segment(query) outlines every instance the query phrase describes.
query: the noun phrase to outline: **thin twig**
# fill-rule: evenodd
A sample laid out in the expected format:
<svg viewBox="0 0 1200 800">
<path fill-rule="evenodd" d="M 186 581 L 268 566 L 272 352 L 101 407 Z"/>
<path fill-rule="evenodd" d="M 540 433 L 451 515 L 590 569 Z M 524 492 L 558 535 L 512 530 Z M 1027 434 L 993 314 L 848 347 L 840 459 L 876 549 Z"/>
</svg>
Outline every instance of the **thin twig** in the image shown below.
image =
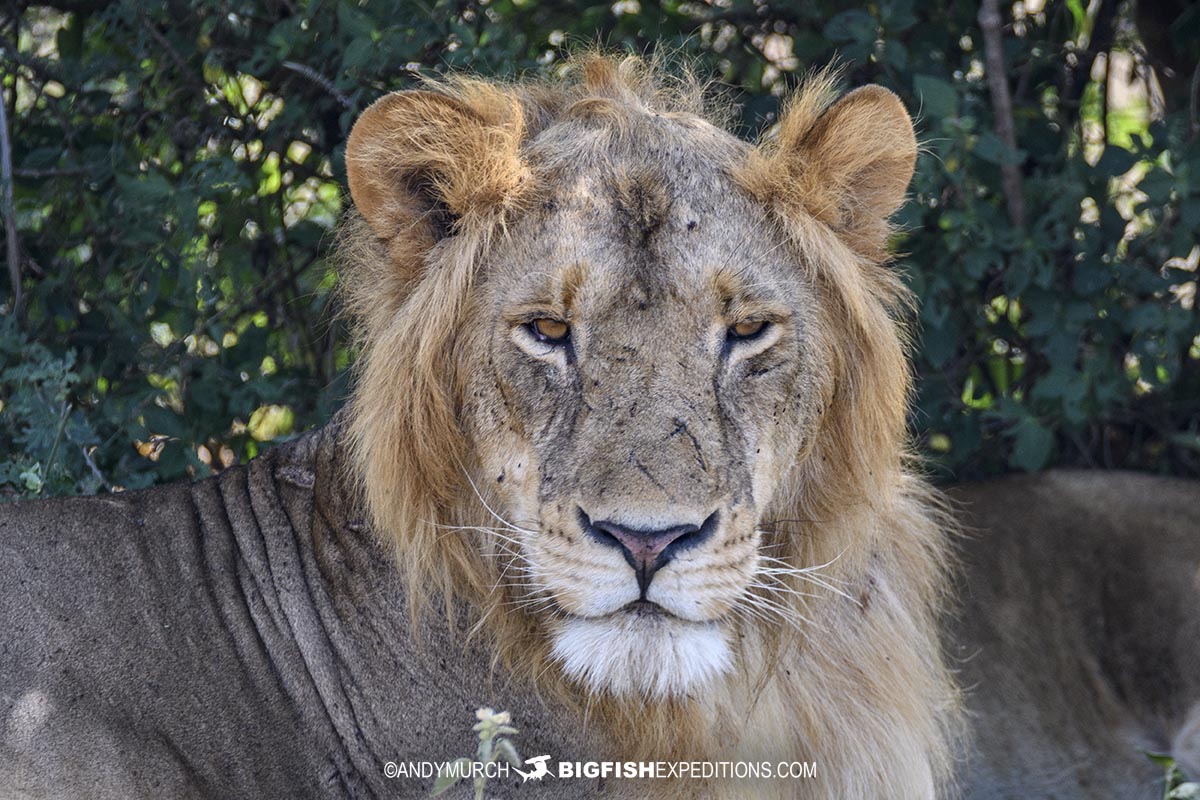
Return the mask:
<svg viewBox="0 0 1200 800">
<path fill-rule="evenodd" d="M 308 66 L 294 61 L 284 61 L 280 66 L 301 75 L 323 88 L 335 98 L 343 108 L 351 109 L 352 103 L 349 97 L 338 89 L 332 80 Z"/>
<path fill-rule="evenodd" d="M 1002 18 L 999 11 L 998 0 L 982 0 L 978 18 L 983 34 L 987 76 L 992 100 L 995 132 L 1007 151 L 1005 162 L 1000 165 L 1002 183 L 1010 222 L 1017 228 L 1023 227 L 1025 214 L 1021 175 L 1016 159 L 1017 148 L 1011 98 L 1005 68 L 1001 35 Z"/>
<path fill-rule="evenodd" d="M 6 256 L 9 274 L 14 296 L 13 307 L 14 313 L 21 308 L 22 297 L 19 255 L 20 250 L 14 208 L 11 152 L 6 101 L 0 91 L 0 198 L 6 233 Z"/>
<path fill-rule="evenodd" d="M 20 178 L 34 179 L 60 177 L 71 177 L 85 174 L 89 171 L 83 167 L 59 167 L 57 168 L 17 168 L 13 169 L 13 175 Z"/>
<path fill-rule="evenodd" d="M 167 38 L 157 29 L 152 21 L 148 17 L 143 14 L 142 18 L 143 26 L 155 41 L 170 57 L 182 74 L 190 78 L 192 74 L 185 59 L 179 53 Z"/>
<path fill-rule="evenodd" d="M 1200 63 L 1198 63 L 1193 73 L 1190 84 L 1189 99 L 1189 121 L 1190 123 L 1189 140 L 1200 134 Z"/>
<path fill-rule="evenodd" d="M 56 432 L 54 440 L 44 468 L 42 472 L 42 482 L 38 490 L 38 496 L 41 495 L 49 478 L 50 471 L 54 465 L 57 454 L 72 407 L 72 403 L 65 403 L 63 410 Z"/>
<path fill-rule="evenodd" d="M 105 477 L 96 464 L 91 454 L 86 446 L 81 446 L 80 449 L 85 462 L 93 474 L 105 489 L 109 491 L 113 491 L 113 486 Z"/>
</svg>

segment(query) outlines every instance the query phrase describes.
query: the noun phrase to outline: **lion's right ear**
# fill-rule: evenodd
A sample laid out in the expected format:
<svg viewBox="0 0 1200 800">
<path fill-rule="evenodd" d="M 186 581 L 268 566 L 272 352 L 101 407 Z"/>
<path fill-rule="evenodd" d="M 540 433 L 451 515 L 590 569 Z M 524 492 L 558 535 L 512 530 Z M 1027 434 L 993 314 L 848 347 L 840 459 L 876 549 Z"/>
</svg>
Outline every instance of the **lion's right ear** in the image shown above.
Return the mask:
<svg viewBox="0 0 1200 800">
<path fill-rule="evenodd" d="M 785 108 L 774 137 L 763 143 L 745 171 L 751 190 L 781 207 L 787 215 L 801 209 L 836 232 L 853 250 L 876 261 L 886 257 L 889 218 L 902 204 L 913 173 L 918 151 L 912 120 L 896 95 L 881 86 L 865 86 L 835 100 L 836 73 L 828 71 L 818 73 L 797 91 Z"/>
<path fill-rule="evenodd" d="M 426 225 L 435 240 L 460 219 L 502 208 L 513 199 L 528 173 L 517 154 L 524 132 L 521 106 L 515 97 L 501 88 L 481 83 L 465 82 L 456 86 L 457 96 L 427 91 L 407 91 L 390 94 L 373 103 L 356 121 L 347 144 L 346 161 L 350 191 L 356 207 L 378 237 L 387 241 L 414 225 Z"/>
</svg>

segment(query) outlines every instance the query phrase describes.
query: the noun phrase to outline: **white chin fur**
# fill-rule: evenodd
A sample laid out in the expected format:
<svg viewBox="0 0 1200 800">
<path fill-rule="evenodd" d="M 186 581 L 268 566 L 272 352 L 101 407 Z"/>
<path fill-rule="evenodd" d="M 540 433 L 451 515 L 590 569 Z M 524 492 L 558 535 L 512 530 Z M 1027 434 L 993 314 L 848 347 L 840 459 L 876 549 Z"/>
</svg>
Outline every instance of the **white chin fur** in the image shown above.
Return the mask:
<svg viewBox="0 0 1200 800">
<path fill-rule="evenodd" d="M 554 634 L 553 655 L 569 678 L 584 685 L 593 692 L 607 692 L 619 696 L 637 696 L 654 699 L 682 696 L 728 671 L 732 662 L 732 654 L 724 633 L 715 623 L 698 623 L 662 615 L 641 615 L 634 613 L 619 613 L 601 618 L 570 618 Z"/>
</svg>

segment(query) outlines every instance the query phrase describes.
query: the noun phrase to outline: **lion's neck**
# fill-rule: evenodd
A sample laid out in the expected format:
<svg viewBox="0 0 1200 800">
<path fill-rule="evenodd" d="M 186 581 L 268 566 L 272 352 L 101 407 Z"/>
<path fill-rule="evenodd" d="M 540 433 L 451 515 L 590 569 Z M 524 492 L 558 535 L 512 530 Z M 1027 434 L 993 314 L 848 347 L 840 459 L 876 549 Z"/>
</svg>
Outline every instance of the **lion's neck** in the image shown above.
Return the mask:
<svg viewBox="0 0 1200 800">
<path fill-rule="evenodd" d="M 737 670 L 689 702 L 663 706 L 638 718 L 616 714 L 611 719 L 621 758 L 749 762 L 756 764 L 815 763 L 816 778 L 760 781 L 754 794 L 765 797 L 932 797 L 946 761 L 957 699 L 937 647 L 935 600 L 929 596 L 930 577 L 942 570 L 938 516 L 925 507 L 924 487 L 914 483 L 914 494 L 899 497 L 894 504 L 861 509 L 839 522 L 852 530 L 827 532 L 833 542 L 854 535 L 872 542 L 857 560 L 842 559 L 825 579 L 839 591 L 818 592 L 803 605 L 803 629 L 741 631 Z M 747 796 L 745 780 L 730 783 L 730 797 Z"/>
<path fill-rule="evenodd" d="M 858 537 L 860 556 L 840 558 L 827 576 L 840 592 L 825 592 L 805 604 L 804 615 L 812 622 L 801 629 L 742 631 L 737 670 L 688 700 L 657 704 L 578 701 L 578 694 L 555 677 L 532 631 L 496 633 L 497 642 L 481 636 L 464 645 L 463 631 L 451 632 L 431 613 L 422 638 L 411 638 L 403 587 L 391 557 L 354 520 L 355 504 L 343 484 L 325 501 L 316 497 L 310 547 L 330 589 L 329 642 L 340 676 L 351 679 L 345 690 L 357 728 L 349 734 L 365 748 L 364 768 L 378 758 L 452 758 L 468 754 L 472 746 L 471 718 L 457 719 L 446 710 L 490 705 L 517 713 L 522 746 L 562 759 L 675 760 L 815 763 L 816 778 L 765 781 L 755 787 L 759 796 L 814 797 L 930 797 L 948 750 L 947 721 L 957 703 L 936 643 L 934 586 L 940 584 L 943 536 L 918 483 L 889 503 L 873 503 L 800 539 L 840 543 Z M 302 458 L 316 469 L 316 491 L 339 470 L 334 443 L 325 439 L 318 451 Z M 498 673 L 492 655 L 506 639 L 528 644 Z M 829 553 L 804 553 L 804 564 L 830 561 Z M 729 797 L 746 796 L 749 783 L 731 783 Z M 433 732 L 414 739 L 413 729 Z M 718 796 L 727 787 L 710 786 Z"/>
</svg>

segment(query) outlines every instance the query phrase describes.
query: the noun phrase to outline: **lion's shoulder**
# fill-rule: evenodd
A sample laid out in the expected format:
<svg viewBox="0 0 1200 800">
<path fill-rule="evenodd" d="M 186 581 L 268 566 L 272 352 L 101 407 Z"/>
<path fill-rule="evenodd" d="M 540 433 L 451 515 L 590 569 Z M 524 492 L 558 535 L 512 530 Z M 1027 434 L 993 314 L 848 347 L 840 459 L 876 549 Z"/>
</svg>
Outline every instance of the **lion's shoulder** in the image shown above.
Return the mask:
<svg viewBox="0 0 1200 800">
<path fill-rule="evenodd" d="M 1014 536 L 1027 536 L 1050 526 L 1075 542 L 1096 537 L 1109 541 L 1150 539 L 1150 532 L 1166 537 L 1200 530 L 1200 482 L 1183 478 L 1128 471 L 1110 471 L 1079 469 L 1058 469 L 953 487 L 947 493 L 959 508 L 968 527 L 988 531 L 1002 531 Z"/>
<path fill-rule="evenodd" d="M 968 759 L 966 784 L 972 797 L 1028 796 L 1043 787 L 1040 776 L 1053 772 L 1063 796 L 1087 796 L 1100 784 L 1113 796 L 1150 797 L 1160 769 L 1142 755 L 1143 751 L 1172 752 L 1182 761 L 1200 758 L 1194 742 L 1195 719 L 1200 719 L 1200 614 L 1200 482 L 1141 473 L 1088 470 L 1058 470 L 957 487 L 950 494 L 960 509 L 967 529 L 961 545 L 960 611 L 950 622 L 952 653 L 968 689 L 967 705 L 978 721 L 973 731 L 975 758 Z M 1061 753 L 1086 751 L 1090 757 L 1064 769 Z M 1186 745 L 1188 719 L 1193 719 L 1191 750 Z"/>
</svg>

